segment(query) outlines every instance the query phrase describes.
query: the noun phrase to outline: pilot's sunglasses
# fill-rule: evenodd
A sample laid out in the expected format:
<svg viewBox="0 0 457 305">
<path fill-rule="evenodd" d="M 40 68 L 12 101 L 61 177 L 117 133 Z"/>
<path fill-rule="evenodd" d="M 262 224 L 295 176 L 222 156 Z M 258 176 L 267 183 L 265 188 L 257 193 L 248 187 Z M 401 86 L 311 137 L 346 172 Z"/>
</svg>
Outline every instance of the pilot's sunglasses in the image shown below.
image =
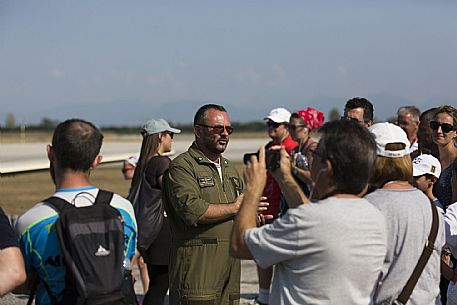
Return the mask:
<svg viewBox="0 0 457 305">
<path fill-rule="evenodd" d="M 430 121 L 429 125 L 432 130 L 437 131 L 440 126 L 443 133 L 447 133 L 455 129 L 455 126 L 452 125 L 448 123 L 440 123 L 436 121 Z"/>
<path fill-rule="evenodd" d="M 197 124 L 197 125 L 209 128 L 213 130 L 216 133 L 220 134 L 224 132 L 224 128 L 226 130 L 229 135 L 233 133 L 234 130 L 232 126 L 214 125 L 214 126 L 202 124 Z"/>
</svg>

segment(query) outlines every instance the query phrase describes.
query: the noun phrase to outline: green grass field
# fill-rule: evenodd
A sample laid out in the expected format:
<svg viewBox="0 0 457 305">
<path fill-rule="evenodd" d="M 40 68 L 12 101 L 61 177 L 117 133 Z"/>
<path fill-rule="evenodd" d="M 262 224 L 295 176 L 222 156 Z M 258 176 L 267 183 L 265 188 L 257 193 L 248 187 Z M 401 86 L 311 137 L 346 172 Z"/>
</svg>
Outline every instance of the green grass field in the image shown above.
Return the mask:
<svg viewBox="0 0 457 305">
<path fill-rule="evenodd" d="M 54 187 L 48 171 L 39 172 L 0 177 L 0 190 L 1 206 L 7 214 L 21 214 L 38 202 L 52 195 L 54 191 Z M 124 180 L 120 169 L 121 163 L 115 167 L 112 165 L 108 167 L 101 167 L 95 170 L 91 174 L 91 182 L 101 188 L 112 191 L 122 196 L 127 196 L 130 186 L 130 181 Z M 237 169 L 242 172 L 243 168 L 243 164 L 236 164 Z"/>
</svg>

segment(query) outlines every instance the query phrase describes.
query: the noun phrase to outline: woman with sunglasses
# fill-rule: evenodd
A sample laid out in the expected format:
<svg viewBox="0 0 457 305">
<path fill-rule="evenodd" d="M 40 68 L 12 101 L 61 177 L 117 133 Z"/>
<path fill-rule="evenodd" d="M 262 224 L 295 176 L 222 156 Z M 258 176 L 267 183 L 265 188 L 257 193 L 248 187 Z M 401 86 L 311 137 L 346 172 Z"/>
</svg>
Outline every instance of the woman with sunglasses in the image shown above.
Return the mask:
<svg viewBox="0 0 457 305">
<path fill-rule="evenodd" d="M 308 184 L 312 183 L 310 171 L 309 169 L 312 161 L 312 155 L 309 153 L 317 147 L 317 142 L 310 137 L 310 133 L 321 126 L 324 121 L 324 114 L 313 108 L 309 107 L 305 110 L 299 110 L 291 115 L 289 123 L 289 129 L 292 139 L 296 141 L 298 145 L 291 153 L 291 159 L 292 171 L 302 189 L 307 196 L 309 196 L 309 189 Z"/>
<path fill-rule="evenodd" d="M 172 151 L 172 145 L 173 135 L 182 131 L 172 127 L 163 119 L 150 119 L 144 126 L 141 132 L 143 139 L 139 159 L 132 182 L 131 190 L 135 190 L 137 185 L 144 180 L 154 189 L 162 189 L 162 177 L 164 173 L 168 168 L 171 161 L 169 157 L 164 155 Z M 168 273 L 168 256 L 171 239 L 171 233 L 166 216 L 165 216 L 161 230 L 158 236 L 147 250 L 144 259 L 147 265 L 149 277 L 149 285 L 143 303 L 144 305 L 155 304 L 162 305 L 169 286 Z"/>
<path fill-rule="evenodd" d="M 452 192 L 452 181 L 456 182 L 457 176 L 457 109 L 449 105 L 443 105 L 437 109 L 433 119 L 430 123 L 430 127 L 432 130 L 432 139 L 438 146 L 440 162 L 443 170 L 439 179 L 435 186 L 434 193 L 445 208 L 451 204 L 457 201 L 457 191 Z"/>
</svg>

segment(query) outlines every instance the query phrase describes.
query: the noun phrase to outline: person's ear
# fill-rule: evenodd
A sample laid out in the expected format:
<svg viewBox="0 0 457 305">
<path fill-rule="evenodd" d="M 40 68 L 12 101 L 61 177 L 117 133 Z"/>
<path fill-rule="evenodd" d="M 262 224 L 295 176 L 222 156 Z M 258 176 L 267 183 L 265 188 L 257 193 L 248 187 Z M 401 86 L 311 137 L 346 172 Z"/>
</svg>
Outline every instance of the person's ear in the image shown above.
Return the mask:
<svg viewBox="0 0 457 305">
<path fill-rule="evenodd" d="M 333 176 L 333 167 L 330 161 L 329 160 L 325 160 L 325 166 L 327 167 L 322 168 L 321 171 L 323 173 L 327 173 L 328 176 Z"/>
<path fill-rule="evenodd" d="M 196 137 L 196 138 L 200 138 L 201 136 L 201 126 L 197 125 L 194 125 L 193 130 L 194 128 L 194 133 Z"/>
<path fill-rule="evenodd" d="M 92 163 L 91 168 L 91 169 L 95 169 L 101 162 L 103 158 L 103 156 L 101 155 L 97 155 L 97 156 Z"/>
<path fill-rule="evenodd" d="M 53 149 L 51 145 L 49 143 L 46 148 L 47 154 L 47 156 L 50 162 L 53 162 L 55 157 Z"/>
</svg>

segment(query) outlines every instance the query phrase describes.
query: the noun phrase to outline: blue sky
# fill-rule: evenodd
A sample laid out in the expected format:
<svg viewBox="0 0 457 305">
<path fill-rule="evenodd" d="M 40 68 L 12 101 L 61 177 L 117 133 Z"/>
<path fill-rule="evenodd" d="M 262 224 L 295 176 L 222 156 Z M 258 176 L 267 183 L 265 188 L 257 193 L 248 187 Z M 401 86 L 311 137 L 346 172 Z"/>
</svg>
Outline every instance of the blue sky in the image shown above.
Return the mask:
<svg viewBox="0 0 457 305">
<path fill-rule="evenodd" d="M 197 108 L 207 102 L 219 103 L 227 107 L 232 121 L 261 120 L 271 108 L 282 105 L 292 111 L 312 106 L 326 113 L 334 106 L 342 111 L 345 101 L 354 96 L 365 96 L 374 103 L 376 117 L 383 119 L 393 115 L 400 105 L 415 104 L 422 110 L 444 103 L 457 104 L 457 1 L 196 1 L 47 1 L 3 1 L 0 6 L 0 124 L 4 123 L 7 113 L 11 111 L 19 122 L 36 123 L 44 117 L 60 120 L 71 117 L 79 117 L 91 120 L 100 125 L 135 125 L 151 118 L 163 117 L 174 122 L 190 123 Z"/>
</svg>

